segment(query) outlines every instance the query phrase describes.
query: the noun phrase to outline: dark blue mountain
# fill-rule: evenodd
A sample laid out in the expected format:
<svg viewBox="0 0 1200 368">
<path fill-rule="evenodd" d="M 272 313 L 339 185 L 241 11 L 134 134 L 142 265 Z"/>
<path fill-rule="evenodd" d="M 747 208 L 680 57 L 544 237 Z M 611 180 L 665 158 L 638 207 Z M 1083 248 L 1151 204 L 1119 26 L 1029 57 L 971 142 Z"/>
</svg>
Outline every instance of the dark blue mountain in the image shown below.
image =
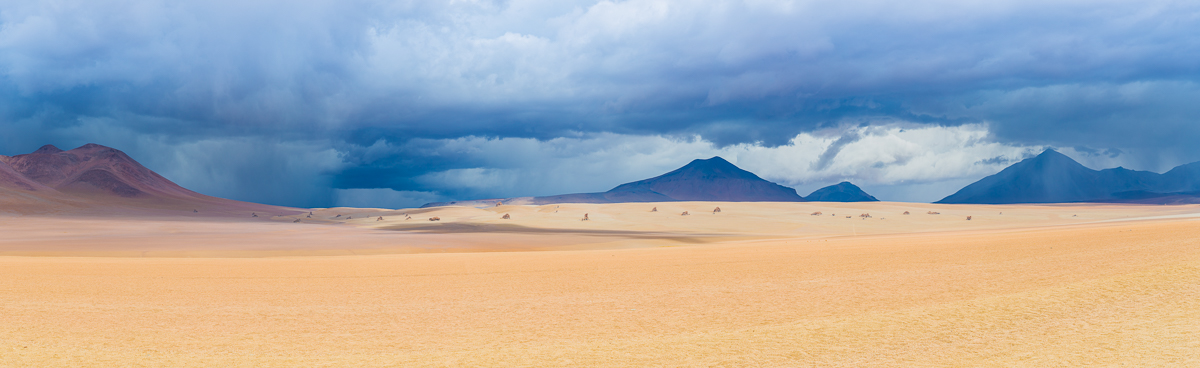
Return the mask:
<svg viewBox="0 0 1200 368">
<path fill-rule="evenodd" d="M 709 159 L 698 159 L 680 168 L 657 177 L 620 185 L 605 193 L 604 197 L 623 202 L 636 202 L 643 197 L 648 201 L 658 201 L 664 197 L 679 201 L 805 201 L 794 189 L 767 181 L 750 172 L 740 168 L 719 157 L 714 157 Z"/>
<path fill-rule="evenodd" d="M 767 181 L 748 171 L 741 169 L 718 156 L 708 159 L 697 159 L 680 168 L 653 178 L 622 184 L 606 192 L 569 194 L 552 196 L 497 199 L 470 201 L 429 203 L 422 207 L 451 205 L 484 205 L 497 202 L 516 204 L 596 203 L 656 202 L 689 201 L 751 202 L 799 202 L 806 201 L 794 189 Z"/>
<path fill-rule="evenodd" d="M 1169 203 L 1177 203 L 1187 192 L 1200 190 L 1200 162 L 1181 166 L 1163 174 L 1125 169 L 1121 167 L 1096 171 L 1088 168 L 1054 150 L 1047 150 L 1038 156 L 1021 161 L 994 175 L 986 177 L 935 203 L 994 204 L 1031 203 L 1105 202 L 1168 203 L 1166 199 L 1156 202 L 1155 198 L 1171 198 Z"/>
<path fill-rule="evenodd" d="M 866 202 L 879 201 L 876 198 L 868 194 L 856 186 L 849 182 L 843 182 L 822 188 L 815 191 L 805 198 L 808 201 L 833 202 Z"/>
<path fill-rule="evenodd" d="M 1187 192 L 1200 190 L 1200 161 L 1192 163 L 1178 166 L 1170 170 L 1162 175 L 1162 185 L 1159 189 L 1166 192 Z"/>
<path fill-rule="evenodd" d="M 603 203 L 693 201 L 719 201 L 738 202 L 761 201 L 786 201 L 797 202 L 805 200 L 793 189 L 767 181 L 748 171 L 741 169 L 718 156 L 708 159 L 697 159 L 680 168 L 656 177 L 620 185 L 606 192 L 573 194 L 531 198 L 533 204 L 564 203 Z"/>
</svg>

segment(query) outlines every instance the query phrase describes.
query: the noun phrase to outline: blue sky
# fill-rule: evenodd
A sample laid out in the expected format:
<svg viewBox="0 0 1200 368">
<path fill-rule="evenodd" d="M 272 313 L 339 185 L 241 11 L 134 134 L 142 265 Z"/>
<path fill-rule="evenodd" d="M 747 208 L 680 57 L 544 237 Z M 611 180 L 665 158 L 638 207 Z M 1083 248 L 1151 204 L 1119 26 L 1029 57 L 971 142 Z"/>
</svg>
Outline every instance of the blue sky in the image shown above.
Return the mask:
<svg viewBox="0 0 1200 368">
<path fill-rule="evenodd" d="M 765 178 L 797 188 L 802 194 L 846 179 L 884 200 L 932 201 L 1050 146 L 1094 168 L 1120 166 L 1157 172 L 1200 158 L 1200 3 L 1185 1 L 411 1 L 0 1 L 0 154 L 21 154 L 48 143 L 68 148 L 92 142 L 116 147 L 185 187 L 216 196 L 294 206 L 412 206 L 428 201 L 597 191 L 666 172 L 695 159 L 719 155 Z"/>
</svg>

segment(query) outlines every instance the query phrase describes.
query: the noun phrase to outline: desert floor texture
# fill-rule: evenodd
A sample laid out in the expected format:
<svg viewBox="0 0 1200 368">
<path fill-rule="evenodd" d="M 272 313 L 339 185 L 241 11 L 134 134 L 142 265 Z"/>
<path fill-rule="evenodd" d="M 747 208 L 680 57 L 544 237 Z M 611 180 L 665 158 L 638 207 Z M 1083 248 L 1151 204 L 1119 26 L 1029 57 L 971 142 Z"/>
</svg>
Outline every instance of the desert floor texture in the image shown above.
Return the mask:
<svg viewBox="0 0 1200 368">
<path fill-rule="evenodd" d="M 966 366 L 1200 366 L 1200 206 L 1068 205 L 1022 206 L 945 205 L 898 203 L 673 203 L 522 206 L 388 210 L 338 208 L 314 210 L 312 214 L 223 214 L 0 214 L 0 366 L 30 367 L 297 366 L 315 367 L 574 366 L 885 367 Z"/>
</svg>

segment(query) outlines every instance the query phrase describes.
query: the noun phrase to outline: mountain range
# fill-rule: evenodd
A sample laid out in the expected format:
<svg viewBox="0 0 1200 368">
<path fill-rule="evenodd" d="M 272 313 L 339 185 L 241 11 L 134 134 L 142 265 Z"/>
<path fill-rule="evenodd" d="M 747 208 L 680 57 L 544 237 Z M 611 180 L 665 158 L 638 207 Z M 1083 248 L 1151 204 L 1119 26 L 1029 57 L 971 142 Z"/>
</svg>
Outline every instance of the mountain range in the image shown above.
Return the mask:
<svg viewBox="0 0 1200 368">
<path fill-rule="evenodd" d="M 998 173 L 984 178 L 935 203 L 972 204 L 1056 203 L 1085 202 L 1165 204 L 1200 203 L 1200 162 L 1178 166 L 1163 174 L 1125 169 L 1121 167 L 1101 170 L 1093 170 L 1050 148 L 1037 156 L 1019 162 L 1006 168 Z"/>
<path fill-rule="evenodd" d="M 512 204 L 597 203 L 659 202 L 684 201 L 759 202 L 798 202 L 811 201 L 853 202 L 877 200 L 852 184 L 847 182 L 817 190 L 808 198 L 800 196 L 794 189 L 765 180 L 750 172 L 742 169 L 720 157 L 697 159 L 680 168 L 653 178 L 622 184 L 606 192 L 569 194 L 538 197 L 526 197 L 430 203 L 422 207 L 431 207 L 452 205 L 473 206 L 493 204 L 497 202 Z"/>
<path fill-rule="evenodd" d="M 88 144 L 65 152 L 52 145 L 46 145 L 31 153 L 13 156 L 0 156 L 0 204 L 26 212 L 56 212 L 102 208 L 131 210 L 178 211 L 194 213 L 222 213 L 226 214 L 257 211 L 271 213 L 295 212 L 295 209 L 236 201 L 203 195 L 184 188 L 145 167 L 119 150 L 95 144 Z"/>
<path fill-rule="evenodd" d="M 95 144 L 89 144 L 67 151 L 48 144 L 29 154 L 0 157 L 0 205 L 23 212 L 56 212 L 102 208 L 119 208 L 145 210 L 242 215 L 246 212 L 297 213 L 298 209 L 235 201 L 203 195 L 184 188 L 143 166 L 119 150 Z M 1079 202 L 1165 204 L 1200 203 L 1200 162 L 1178 166 L 1162 174 L 1119 168 L 1093 170 L 1054 150 L 1047 150 L 1038 155 L 1021 161 L 967 186 L 935 203 L 964 204 L 1068 203 Z M 794 189 L 768 181 L 719 157 L 695 160 L 680 168 L 653 178 L 622 184 L 606 192 L 430 203 L 422 207 L 453 205 L 474 206 L 489 205 L 499 202 L 510 204 L 592 203 L 699 201 L 753 202 L 861 202 L 878 200 L 847 181 L 816 190 L 807 197 L 800 196 Z"/>
</svg>

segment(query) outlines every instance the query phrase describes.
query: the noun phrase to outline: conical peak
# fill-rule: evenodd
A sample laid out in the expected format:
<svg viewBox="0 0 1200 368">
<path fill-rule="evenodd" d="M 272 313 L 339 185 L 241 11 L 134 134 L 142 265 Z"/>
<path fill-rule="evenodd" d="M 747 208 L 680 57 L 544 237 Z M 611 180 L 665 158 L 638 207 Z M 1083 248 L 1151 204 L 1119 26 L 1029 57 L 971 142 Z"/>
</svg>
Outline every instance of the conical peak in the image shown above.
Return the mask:
<svg viewBox="0 0 1200 368">
<path fill-rule="evenodd" d="M 817 190 L 810 194 L 806 199 L 812 201 L 841 202 L 855 202 L 878 201 L 876 198 L 868 194 L 860 188 L 846 180 L 837 184 L 831 185 Z"/>
<path fill-rule="evenodd" d="M 709 159 L 697 159 L 682 167 L 661 176 L 658 178 L 681 177 L 679 176 L 692 177 L 717 178 L 719 177 L 761 180 L 758 176 L 750 172 L 740 168 L 720 157 L 713 157 Z"/>
<path fill-rule="evenodd" d="M 74 149 L 77 150 L 86 150 L 107 149 L 112 149 L 112 148 L 97 144 L 93 143 L 89 143 Z"/>
<path fill-rule="evenodd" d="M 800 201 L 804 199 L 796 194 L 795 190 L 767 181 L 748 171 L 741 169 L 721 157 L 714 157 L 707 159 L 697 159 L 680 168 L 656 177 L 620 185 L 604 194 L 609 196 L 621 193 L 641 193 L 646 192 L 672 200 L 721 201 Z"/>
<path fill-rule="evenodd" d="M 1040 160 L 1057 159 L 1065 159 L 1069 160 L 1074 161 L 1074 160 L 1067 156 L 1051 148 L 1047 148 L 1047 149 L 1037 156 L 1035 157 Z"/>
<path fill-rule="evenodd" d="M 843 181 L 836 184 L 830 185 L 824 188 L 836 188 L 849 189 L 853 188 L 854 189 L 858 189 L 858 187 L 850 182 L 848 181 Z"/>
<path fill-rule="evenodd" d="M 866 194 L 861 188 L 854 184 L 848 181 L 843 181 L 843 182 L 836 184 L 835 187 L 841 188 L 844 190 L 861 192 L 865 195 Z"/>
<path fill-rule="evenodd" d="M 1026 159 L 1017 164 L 1005 169 L 1005 170 L 1021 168 L 1024 169 L 1036 168 L 1055 169 L 1075 169 L 1090 170 L 1073 159 L 1063 154 L 1052 149 L 1047 149 L 1037 156 L 1032 158 Z"/>
<path fill-rule="evenodd" d="M 691 162 L 684 167 L 736 167 L 736 166 L 724 159 L 718 156 L 715 156 L 709 159 L 696 159 Z"/>
<path fill-rule="evenodd" d="M 78 155 L 87 156 L 98 158 L 114 159 L 126 161 L 133 161 L 132 158 L 128 157 L 125 153 L 117 149 L 93 143 L 89 143 L 66 152 Z"/>
<path fill-rule="evenodd" d="M 64 151 L 51 144 L 48 144 L 41 147 L 32 153 L 37 154 L 51 154 L 63 152 Z"/>
</svg>

